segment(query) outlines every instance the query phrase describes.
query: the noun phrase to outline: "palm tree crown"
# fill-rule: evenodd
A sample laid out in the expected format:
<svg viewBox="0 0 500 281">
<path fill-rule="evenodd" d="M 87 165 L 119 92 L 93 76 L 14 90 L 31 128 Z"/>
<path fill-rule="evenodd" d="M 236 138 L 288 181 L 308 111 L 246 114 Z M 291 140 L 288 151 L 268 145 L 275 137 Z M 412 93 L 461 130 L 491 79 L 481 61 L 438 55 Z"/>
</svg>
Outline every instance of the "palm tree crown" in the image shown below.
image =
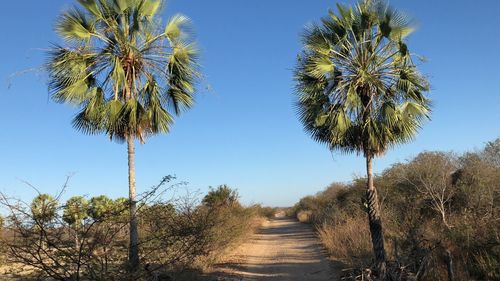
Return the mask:
<svg viewBox="0 0 500 281">
<path fill-rule="evenodd" d="M 322 18 L 321 25 L 310 25 L 303 34 L 304 51 L 299 55 L 295 76 L 297 87 L 299 116 L 305 128 L 315 140 L 326 144 L 333 150 L 362 153 L 366 156 L 379 155 L 394 145 L 406 142 L 413 138 L 424 119 L 429 117 L 430 103 L 423 93 L 428 90 L 428 82 L 417 70 L 412 56 L 404 40 L 413 30 L 408 19 L 402 14 L 392 9 L 381 1 L 363 1 L 350 8 L 338 5 L 338 15 L 331 11 L 327 17 Z"/>
<path fill-rule="evenodd" d="M 189 21 L 185 16 L 176 15 L 163 27 L 159 26 L 159 9 L 162 4 L 161 0 L 79 0 L 81 7 L 64 12 L 57 23 L 56 30 L 64 41 L 64 46 L 55 45 L 49 53 L 50 57 L 47 65 L 49 74 L 49 88 L 55 101 L 74 104 L 82 108 L 73 121 L 74 127 L 88 134 L 106 133 L 111 138 L 123 140 L 129 136 L 137 138 L 143 143 L 148 135 L 167 132 L 173 121 L 173 113 L 178 114 L 193 103 L 194 81 L 196 77 L 196 48 L 189 38 Z"/>
</svg>

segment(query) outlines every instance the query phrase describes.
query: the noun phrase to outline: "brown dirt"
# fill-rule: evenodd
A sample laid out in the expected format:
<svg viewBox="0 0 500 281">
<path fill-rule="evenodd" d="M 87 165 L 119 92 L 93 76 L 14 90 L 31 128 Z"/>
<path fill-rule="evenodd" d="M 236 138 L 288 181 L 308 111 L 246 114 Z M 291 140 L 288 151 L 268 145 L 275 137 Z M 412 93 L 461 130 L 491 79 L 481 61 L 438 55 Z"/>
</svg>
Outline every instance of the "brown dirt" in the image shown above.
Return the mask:
<svg viewBox="0 0 500 281">
<path fill-rule="evenodd" d="M 236 250 L 225 263 L 216 266 L 214 275 L 220 280 L 263 281 L 301 281 L 308 280 L 315 281 L 338 280 L 339 272 L 328 259 L 319 241 L 315 236 L 313 231 L 309 226 L 288 218 L 275 218 L 260 228 L 258 232 Z"/>
</svg>

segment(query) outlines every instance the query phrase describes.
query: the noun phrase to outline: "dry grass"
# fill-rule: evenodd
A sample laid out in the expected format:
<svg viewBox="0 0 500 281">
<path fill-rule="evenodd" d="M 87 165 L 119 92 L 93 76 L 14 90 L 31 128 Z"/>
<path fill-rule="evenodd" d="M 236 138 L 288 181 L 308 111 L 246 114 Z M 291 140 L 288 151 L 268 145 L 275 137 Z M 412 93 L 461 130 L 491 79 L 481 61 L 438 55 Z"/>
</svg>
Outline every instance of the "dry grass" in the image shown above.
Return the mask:
<svg viewBox="0 0 500 281">
<path fill-rule="evenodd" d="M 203 256 L 196 260 L 192 265 L 193 266 L 203 271 L 209 270 L 213 265 L 224 261 L 229 254 L 252 235 L 258 228 L 267 223 L 267 218 L 255 215 L 251 209 L 247 209 L 247 215 L 239 215 L 219 226 L 214 230 L 218 231 L 214 234 L 212 244 L 212 250 L 209 255 Z"/>
<path fill-rule="evenodd" d="M 325 247 L 332 256 L 340 260 L 344 263 L 352 267 L 359 267 L 363 268 L 369 265 L 366 263 L 371 260 L 372 254 L 372 249 L 369 231 L 366 219 L 360 218 L 349 218 L 346 222 L 335 226 L 326 224 L 318 227 L 318 233 L 321 240 Z"/>
<path fill-rule="evenodd" d="M 238 234 L 234 234 L 230 237 L 219 237 L 224 241 L 219 241 L 219 243 L 223 242 L 221 246 L 213 251 L 208 255 L 196 260 L 193 266 L 199 269 L 204 272 L 211 272 L 214 265 L 222 263 L 227 262 L 227 260 L 241 244 L 248 240 L 257 230 L 259 228 L 268 224 L 270 222 L 266 217 L 256 216 L 251 218 L 247 221 L 240 221 L 241 225 L 242 224 L 246 226 L 242 230 L 238 231 Z M 230 228 L 226 231 L 232 231 Z"/>
<path fill-rule="evenodd" d="M 297 213 L 297 218 L 300 222 L 305 223 L 310 223 L 311 221 L 312 216 L 313 212 L 309 210 L 305 211 L 301 211 Z"/>
</svg>

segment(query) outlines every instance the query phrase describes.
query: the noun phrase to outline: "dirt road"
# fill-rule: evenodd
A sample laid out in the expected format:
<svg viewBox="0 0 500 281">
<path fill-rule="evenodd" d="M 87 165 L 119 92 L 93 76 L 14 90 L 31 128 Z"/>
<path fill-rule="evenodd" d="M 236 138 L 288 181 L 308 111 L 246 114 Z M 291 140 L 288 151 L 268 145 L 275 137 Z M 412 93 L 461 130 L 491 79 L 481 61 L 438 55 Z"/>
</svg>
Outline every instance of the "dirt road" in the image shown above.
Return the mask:
<svg viewBox="0 0 500 281">
<path fill-rule="evenodd" d="M 303 281 L 307 280 L 318 281 L 335 280 L 336 273 L 331 264 L 326 257 L 319 242 L 310 227 L 291 219 L 278 218 L 270 221 L 264 226 L 248 241 L 238 248 L 228 262 L 221 265 L 216 270 L 220 280 L 265 281 Z"/>
</svg>

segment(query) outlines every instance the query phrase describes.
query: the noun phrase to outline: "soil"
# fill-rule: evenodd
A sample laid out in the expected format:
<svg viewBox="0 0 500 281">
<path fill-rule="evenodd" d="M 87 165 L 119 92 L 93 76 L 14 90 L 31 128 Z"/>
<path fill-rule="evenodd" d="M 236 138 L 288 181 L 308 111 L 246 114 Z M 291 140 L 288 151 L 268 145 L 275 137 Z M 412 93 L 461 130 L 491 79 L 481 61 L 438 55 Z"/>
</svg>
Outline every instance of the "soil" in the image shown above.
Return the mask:
<svg viewBox="0 0 500 281">
<path fill-rule="evenodd" d="M 338 280 L 340 271 L 328 258 L 310 226 L 301 223 L 293 219 L 280 217 L 271 220 L 260 228 L 249 240 L 244 243 L 229 257 L 227 262 L 217 265 L 214 270 L 214 280 L 269 281 L 301 281 L 308 280 L 315 281 Z"/>
</svg>

